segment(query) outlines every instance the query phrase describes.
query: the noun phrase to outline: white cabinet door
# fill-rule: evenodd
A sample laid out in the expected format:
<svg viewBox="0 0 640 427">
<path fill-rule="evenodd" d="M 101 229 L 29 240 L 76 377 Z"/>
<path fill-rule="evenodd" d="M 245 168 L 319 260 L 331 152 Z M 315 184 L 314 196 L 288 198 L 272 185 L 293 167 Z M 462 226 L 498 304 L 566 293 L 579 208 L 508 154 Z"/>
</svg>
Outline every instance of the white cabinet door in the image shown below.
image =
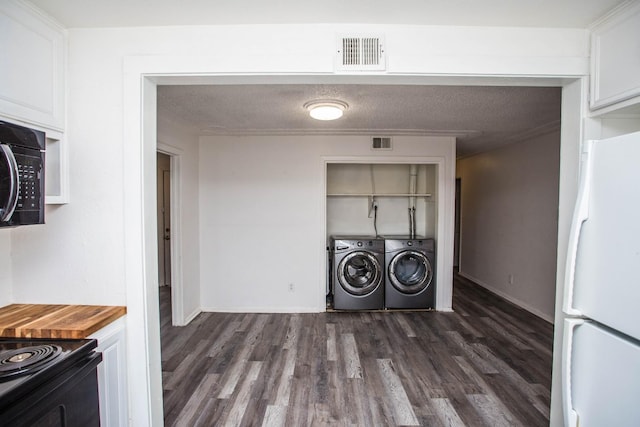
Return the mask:
<svg viewBox="0 0 640 427">
<path fill-rule="evenodd" d="M 65 37 L 64 30 L 53 22 L 22 3 L 11 0 L 0 1 L 0 87 L 0 115 L 10 118 L 58 130 L 64 130 L 64 97 Z"/>
<path fill-rule="evenodd" d="M 563 386 L 565 410 L 565 426 L 570 427 L 599 427 L 603 426 L 632 427 L 640 426 L 640 406 L 637 401 L 640 394 L 640 346 L 637 342 L 603 328 L 592 322 L 573 319 L 567 319 L 565 323 L 565 341 L 570 343 L 564 355 L 564 382 Z"/>
<path fill-rule="evenodd" d="M 125 317 L 122 317 L 89 337 L 99 340 L 97 350 L 102 353 L 103 360 L 98 367 L 98 380 L 100 403 L 100 418 L 102 427 L 126 427 L 128 423 L 128 409 L 126 359 L 126 348 Z"/>
<path fill-rule="evenodd" d="M 591 97 L 591 108 L 596 109 L 635 97 L 640 96 L 640 3 L 635 2 L 631 7 L 623 9 L 609 17 L 593 28 L 591 56 L 592 64 Z"/>
</svg>

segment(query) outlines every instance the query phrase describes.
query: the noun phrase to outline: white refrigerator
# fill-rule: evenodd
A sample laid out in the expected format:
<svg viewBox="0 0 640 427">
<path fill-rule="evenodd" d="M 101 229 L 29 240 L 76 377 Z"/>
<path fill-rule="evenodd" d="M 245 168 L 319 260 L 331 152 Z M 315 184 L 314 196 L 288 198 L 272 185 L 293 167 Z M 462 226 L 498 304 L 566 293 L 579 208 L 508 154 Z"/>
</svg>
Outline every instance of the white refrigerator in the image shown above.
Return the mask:
<svg viewBox="0 0 640 427">
<path fill-rule="evenodd" d="M 581 154 L 580 186 L 570 233 L 563 306 L 564 315 L 563 364 L 563 410 L 565 426 L 574 427 L 607 426 L 626 427 L 640 427 L 640 132 L 609 139 L 583 143 Z"/>
</svg>

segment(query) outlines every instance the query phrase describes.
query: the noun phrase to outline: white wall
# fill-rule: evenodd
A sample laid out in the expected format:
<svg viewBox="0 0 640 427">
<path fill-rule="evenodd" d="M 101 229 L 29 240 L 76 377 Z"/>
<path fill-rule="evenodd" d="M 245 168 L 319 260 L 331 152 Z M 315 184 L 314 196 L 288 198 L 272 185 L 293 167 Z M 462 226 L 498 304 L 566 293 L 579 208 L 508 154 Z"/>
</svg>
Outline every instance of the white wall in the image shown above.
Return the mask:
<svg viewBox="0 0 640 427">
<path fill-rule="evenodd" d="M 389 73 L 479 75 L 479 74 L 541 76 L 586 74 L 588 54 L 587 31 L 577 29 L 543 29 L 346 25 L 309 25 L 259 26 L 74 29 L 68 30 L 67 119 L 65 136 L 70 152 L 70 204 L 48 209 L 46 227 L 25 227 L 14 231 L 12 262 L 13 269 L 14 299 L 19 302 L 126 304 L 124 238 L 127 222 L 138 213 L 124 211 L 124 193 L 134 182 L 124 182 L 123 162 L 125 126 L 123 89 L 124 81 L 123 65 L 132 57 L 174 64 L 173 69 L 181 69 L 186 73 L 205 64 L 210 73 L 333 73 L 335 34 L 347 31 L 380 31 L 386 33 Z M 40 267 L 34 270 L 30 261 L 39 259 Z"/>
<path fill-rule="evenodd" d="M 545 319 L 553 323 L 554 316 L 556 277 L 556 253 L 557 241 L 560 135 L 558 131 L 494 151 L 458 160 L 457 175 L 462 179 L 461 214 L 461 237 L 460 274 L 474 281 Z M 508 283 L 511 275 L 513 283 Z"/>
<path fill-rule="evenodd" d="M 157 124 L 158 140 L 158 149 L 172 155 L 172 187 L 179 194 L 171 194 L 176 197 L 171 201 L 172 215 L 172 263 L 175 267 L 172 271 L 172 284 L 173 320 L 175 324 L 185 324 L 200 312 L 200 274 L 199 179 L 199 154 L 198 135 L 194 134 L 193 130 L 173 121 L 159 119 Z"/>
<path fill-rule="evenodd" d="M 366 136 L 308 136 L 304 137 L 282 136 L 259 137 L 202 137 L 200 145 L 200 208 L 202 305 L 204 310 L 247 311 L 318 311 L 322 306 L 325 287 L 325 162 L 328 157 L 344 156 L 353 160 L 359 156 L 371 160 L 370 138 Z M 394 151 L 376 155 L 377 160 L 431 156 L 447 158 L 446 169 L 453 170 L 455 139 L 448 137 L 395 137 Z M 452 195 L 452 185 L 447 185 L 445 191 Z M 289 284 L 294 284 L 294 292 L 289 291 Z"/>
<path fill-rule="evenodd" d="M 600 121 L 601 127 L 599 134 L 599 138 L 609 138 L 626 134 L 640 131 L 640 112 L 636 115 L 631 117 L 619 118 L 604 118 Z"/>
<path fill-rule="evenodd" d="M 375 235 L 375 228 L 377 228 L 378 235 L 409 235 L 409 215 L 408 211 L 409 203 L 407 197 L 377 197 L 374 204 L 378 205 L 376 227 L 374 225 L 374 212 L 369 217 L 369 197 L 328 197 L 327 202 L 327 235 Z M 433 238 L 436 234 L 436 224 L 437 208 L 435 200 L 417 196 L 415 204 L 416 236 Z"/>
<path fill-rule="evenodd" d="M 13 297 L 15 303 L 71 304 L 126 305 L 123 277 L 123 221 L 126 216 L 120 199 L 123 190 L 120 147 L 115 144 L 104 144 L 103 148 L 88 124 L 79 126 L 74 134 L 83 134 L 79 144 L 71 144 L 70 161 L 71 203 L 64 205 L 47 205 L 45 215 L 45 225 L 35 225 L 15 228 L 12 232 L 12 265 Z"/>
<path fill-rule="evenodd" d="M 0 230 L 0 306 L 8 305 L 13 302 L 12 291 L 12 275 L 11 252 L 11 242 L 10 235 L 11 231 L 9 228 L 4 230 Z"/>
<path fill-rule="evenodd" d="M 586 75 L 588 67 L 588 34 L 586 30 L 563 29 L 333 25 L 294 25 L 290 26 L 241 26 L 91 29 L 70 29 L 68 35 L 67 118 L 65 136 L 70 152 L 70 204 L 48 209 L 46 226 L 25 227 L 11 232 L 13 298 L 15 302 L 127 304 L 128 318 L 131 413 L 133 425 L 145 426 L 162 417 L 157 356 L 149 353 L 159 349 L 159 336 L 148 326 L 154 319 L 152 290 L 157 284 L 157 276 L 148 257 L 156 257 L 154 244 L 147 241 L 141 230 L 155 230 L 155 211 L 143 185 L 149 173 L 156 174 L 147 152 L 150 145 L 156 145 L 155 137 L 147 139 L 142 115 L 141 82 L 144 74 L 199 75 L 251 74 L 300 77 L 318 83 L 321 79 L 317 76 L 341 78 L 332 74 L 336 33 L 376 31 L 385 33 L 388 58 L 388 73 L 369 79 L 382 82 L 399 81 L 393 77 L 407 76 L 409 81 L 440 81 L 437 76 L 455 76 L 454 81 L 486 83 L 479 79 L 459 80 L 460 76 L 568 77 Z M 294 226 L 301 226 L 323 209 L 321 198 L 314 203 L 302 198 L 303 216 L 295 219 Z M 265 241 L 264 230 L 259 243 L 271 251 L 278 231 L 286 230 L 291 239 L 291 230 L 274 218 L 276 228 Z M 293 307 L 306 307 L 309 302 L 300 291 L 283 299 Z M 319 264 L 313 267 L 306 261 L 300 266 L 293 266 L 294 271 L 323 271 Z M 311 170 L 312 177 L 304 180 L 313 187 L 322 185 L 319 173 Z M 284 303 L 280 289 L 265 302 Z M 223 142 L 219 150 L 230 150 L 230 142 Z M 207 296 L 206 305 L 218 296 L 213 292 Z M 262 196 L 251 190 L 251 200 Z M 33 268 L 32 259 L 38 259 L 39 267 Z M 201 212 L 210 212 L 209 206 L 201 206 Z M 228 211 L 224 219 L 233 225 Z M 245 150 L 244 163 L 252 153 Z M 276 285 L 282 280 L 271 276 Z M 6 247 L 7 236 L 0 236 Z M 319 248 L 318 259 L 325 250 Z M 294 194 L 302 190 L 294 186 Z M 306 281 L 298 289 L 306 289 Z"/>
</svg>

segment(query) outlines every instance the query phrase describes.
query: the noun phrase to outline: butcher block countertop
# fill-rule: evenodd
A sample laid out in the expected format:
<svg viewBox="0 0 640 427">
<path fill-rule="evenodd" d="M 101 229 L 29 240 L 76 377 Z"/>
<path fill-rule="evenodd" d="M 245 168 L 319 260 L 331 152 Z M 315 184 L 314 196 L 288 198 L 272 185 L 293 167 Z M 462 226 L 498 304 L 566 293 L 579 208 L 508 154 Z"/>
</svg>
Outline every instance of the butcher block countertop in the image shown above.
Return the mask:
<svg viewBox="0 0 640 427">
<path fill-rule="evenodd" d="M 76 339 L 85 338 L 126 314 L 126 307 L 122 306 L 67 305 L 27 304 L 13 304 L 0 308 L 0 337 L 7 338 L 53 338 Z"/>
</svg>

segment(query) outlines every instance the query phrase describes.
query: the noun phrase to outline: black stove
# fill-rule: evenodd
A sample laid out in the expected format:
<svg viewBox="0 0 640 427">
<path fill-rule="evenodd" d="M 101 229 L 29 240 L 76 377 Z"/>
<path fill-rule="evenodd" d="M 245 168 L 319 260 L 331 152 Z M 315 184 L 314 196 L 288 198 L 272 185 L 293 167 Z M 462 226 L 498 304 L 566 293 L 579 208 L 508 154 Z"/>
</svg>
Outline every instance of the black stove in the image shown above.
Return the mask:
<svg viewBox="0 0 640 427">
<path fill-rule="evenodd" d="M 75 340 L 55 339 L 8 339 L 0 338 L 0 426 L 100 426 L 96 368 L 102 359 L 101 354 L 94 351 L 97 345 L 96 340 L 90 339 Z"/>
</svg>

